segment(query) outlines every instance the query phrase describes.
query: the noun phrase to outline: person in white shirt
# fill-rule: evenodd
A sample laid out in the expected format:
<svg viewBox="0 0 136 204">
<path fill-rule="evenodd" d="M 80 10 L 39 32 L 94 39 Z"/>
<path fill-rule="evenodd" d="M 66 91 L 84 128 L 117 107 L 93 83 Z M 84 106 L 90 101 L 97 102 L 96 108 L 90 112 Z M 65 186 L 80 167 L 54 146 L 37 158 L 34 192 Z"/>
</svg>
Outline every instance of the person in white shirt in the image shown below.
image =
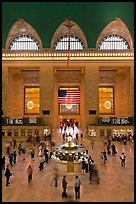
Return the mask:
<svg viewBox="0 0 136 204">
<path fill-rule="evenodd" d="M 123 152 L 120 157 L 121 161 L 121 166 L 125 167 L 126 156 L 125 156 L 124 152 Z"/>
</svg>

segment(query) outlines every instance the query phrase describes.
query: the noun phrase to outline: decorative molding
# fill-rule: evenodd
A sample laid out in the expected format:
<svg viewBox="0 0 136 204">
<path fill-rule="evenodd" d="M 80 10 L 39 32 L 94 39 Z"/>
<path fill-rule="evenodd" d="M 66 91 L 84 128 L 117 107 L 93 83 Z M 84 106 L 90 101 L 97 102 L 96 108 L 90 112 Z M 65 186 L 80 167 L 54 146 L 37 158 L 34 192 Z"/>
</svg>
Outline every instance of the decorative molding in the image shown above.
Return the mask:
<svg viewBox="0 0 136 204">
<path fill-rule="evenodd" d="M 71 21 L 70 20 L 70 24 L 73 26 L 70 28 L 70 34 L 77 37 L 83 42 L 85 49 L 89 48 L 88 47 L 86 38 L 82 30 L 81 29 L 75 22 Z M 52 38 L 51 45 L 51 49 L 54 49 L 54 45 L 60 37 L 67 35 L 68 35 L 68 28 L 66 26 L 66 21 L 64 21 L 57 29 L 54 34 Z"/>
<path fill-rule="evenodd" d="M 116 18 L 116 19 L 108 24 L 103 30 L 100 34 L 97 40 L 96 45 L 96 49 L 98 49 L 100 43 L 106 36 L 113 35 L 118 35 L 124 38 L 128 43 L 130 47 L 130 50 L 134 48 L 133 47 L 132 38 L 130 33 L 127 27 L 123 21 L 119 18 Z"/>
<path fill-rule="evenodd" d="M 42 49 L 42 43 L 40 38 L 38 34 L 33 27 L 24 20 L 22 19 L 17 19 L 19 20 L 15 22 L 12 26 L 8 34 L 8 36 L 6 42 L 6 47 L 5 45 L 6 50 L 9 50 L 9 47 L 12 41 L 17 37 L 23 35 L 27 35 L 32 37 L 37 41 L 41 51 Z"/>
<path fill-rule="evenodd" d="M 22 52 L 8 51 L 4 49 L 2 49 L 2 61 L 44 61 L 62 61 L 66 62 L 67 60 L 67 55 L 65 52 L 47 51 L 40 51 L 26 52 Z M 109 61 L 118 61 L 122 60 L 129 61 L 134 61 L 134 49 L 133 49 L 130 51 L 108 51 L 104 52 L 100 51 L 92 51 L 76 52 L 72 52 L 72 50 L 70 54 L 71 58 L 71 62 L 73 61 L 77 62 L 86 61 Z M 70 66 L 69 70 L 70 69 L 76 66 Z"/>
</svg>

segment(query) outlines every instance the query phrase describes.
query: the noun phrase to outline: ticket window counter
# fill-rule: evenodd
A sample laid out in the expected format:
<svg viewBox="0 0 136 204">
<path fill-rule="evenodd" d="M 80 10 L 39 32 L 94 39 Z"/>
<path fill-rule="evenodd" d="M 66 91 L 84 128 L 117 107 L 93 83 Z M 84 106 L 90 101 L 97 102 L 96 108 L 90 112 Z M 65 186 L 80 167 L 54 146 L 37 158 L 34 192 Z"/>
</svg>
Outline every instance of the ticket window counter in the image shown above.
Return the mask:
<svg viewBox="0 0 136 204">
<path fill-rule="evenodd" d="M 28 132 L 28 141 L 32 141 L 32 129 L 29 129 Z"/>
<path fill-rule="evenodd" d="M 21 129 L 21 137 L 25 137 L 25 129 Z"/>
<path fill-rule="evenodd" d="M 95 138 L 96 134 L 96 130 L 92 129 L 89 129 L 89 136 L 94 136 Z"/>
<path fill-rule="evenodd" d="M 110 138 L 112 136 L 112 132 L 111 129 L 107 129 L 107 138 Z"/>
<path fill-rule="evenodd" d="M 35 129 L 35 133 L 33 133 L 37 136 L 39 136 L 39 130 L 37 129 Z"/>
<path fill-rule="evenodd" d="M 36 142 L 40 142 L 39 131 L 38 129 L 35 129 L 34 133 L 35 135 Z"/>
<path fill-rule="evenodd" d="M 7 134 L 10 138 L 12 135 L 12 130 L 8 129 Z"/>
<path fill-rule="evenodd" d="M 5 130 L 2 130 L 2 135 L 4 138 L 5 134 Z"/>
<path fill-rule="evenodd" d="M 18 130 L 16 128 L 14 131 L 14 136 L 18 136 L 19 134 Z"/>
<path fill-rule="evenodd" d="M 104 129 L 100 129 L 100 137 L 104 137 L 105 135 Z"/>
</svg>

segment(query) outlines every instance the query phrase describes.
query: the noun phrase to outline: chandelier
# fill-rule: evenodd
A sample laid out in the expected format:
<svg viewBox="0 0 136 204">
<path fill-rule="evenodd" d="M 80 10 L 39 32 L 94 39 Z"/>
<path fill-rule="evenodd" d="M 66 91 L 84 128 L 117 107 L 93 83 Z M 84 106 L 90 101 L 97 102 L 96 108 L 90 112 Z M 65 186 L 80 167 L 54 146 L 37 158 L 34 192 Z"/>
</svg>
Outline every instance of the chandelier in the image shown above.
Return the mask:
<svg viewBox="0 0 136 204">
<path fill-rule="evenodd" d="M 72 104 L 66 104 L 66 108 L 70 110 L 72 108 Z"/>
</svg>

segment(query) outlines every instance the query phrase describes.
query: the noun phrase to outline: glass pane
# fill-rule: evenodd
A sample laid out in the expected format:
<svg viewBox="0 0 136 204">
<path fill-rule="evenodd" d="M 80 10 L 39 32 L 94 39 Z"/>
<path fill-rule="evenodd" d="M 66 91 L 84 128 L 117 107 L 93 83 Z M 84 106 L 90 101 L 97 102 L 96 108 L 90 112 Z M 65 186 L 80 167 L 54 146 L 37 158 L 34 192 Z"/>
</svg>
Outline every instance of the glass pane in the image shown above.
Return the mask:
<svg viewBox="0 0 136 204">
<path fill-rule="evenodd" d="M 11 42 L 9 49 L 10 50 L 21 51 L 25 51 L 30 50 L 28 51 L 35 50 L 39 50 L 38 42 L 36 40 L 29 36 L 20 36 L 16 38 Z"/>
<path fill-rule="evenodd" d="M 125 39 L 124 39 L 120 36 L 116 36 L 112 35 L 114 36 L 108 36 L 101 41 L 99 46 L 99 50 L 130 50 L 129 47 L 129 45 Z"/>
<path fill-rule="evenodd" d="M 39 87 L 34 87 L 36 88 L 31 87 L 27 88 L 25 86 L 25 114 L 39 114 Z"/>
<path fill-rule="evenodd" d="M 55 50 L 68 50 L 68 43 L 69 41 L 68 36 L 65 36 L 61 37 L 55 44 L 55 48 L 54 46 Z M 71 36 L 70 39 L 70 50 L 83 50 L 84 48 L 84 47 L 77 37 L 75 39 L 75 36 Z"/>
<path fill-rule="evenodd" d="M 113 113 L 114 109 L 113 106 L 113 87 L 99 87 L 99 110 L 100 114 L 108 114 Z"/>
</svg>

